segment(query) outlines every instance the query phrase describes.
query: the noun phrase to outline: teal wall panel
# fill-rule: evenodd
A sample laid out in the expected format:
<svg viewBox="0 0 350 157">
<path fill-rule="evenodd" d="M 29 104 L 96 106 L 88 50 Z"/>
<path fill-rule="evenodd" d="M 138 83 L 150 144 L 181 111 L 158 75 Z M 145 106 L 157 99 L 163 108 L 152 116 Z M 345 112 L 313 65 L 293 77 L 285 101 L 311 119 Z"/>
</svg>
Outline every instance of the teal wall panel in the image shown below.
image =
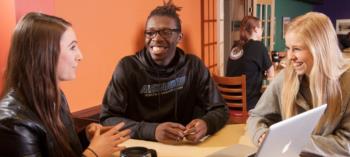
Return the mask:
<svg viewBox="0 0 350 157">
<path fill-rule="evenodd" d="M 290 17 L 291 19 L 295 17 L 306 13 L 307 12 L 312 11 L 314 7 L 314 5 L 296 0 L 275 0 L 275 15 L 276 19 L 275 32 L 275 41 L 274 50 L 279 51 L 284 51 L 285 49 L 285 42 L 282 35 L 282 21 L 283 17 Z"/>
</svg>

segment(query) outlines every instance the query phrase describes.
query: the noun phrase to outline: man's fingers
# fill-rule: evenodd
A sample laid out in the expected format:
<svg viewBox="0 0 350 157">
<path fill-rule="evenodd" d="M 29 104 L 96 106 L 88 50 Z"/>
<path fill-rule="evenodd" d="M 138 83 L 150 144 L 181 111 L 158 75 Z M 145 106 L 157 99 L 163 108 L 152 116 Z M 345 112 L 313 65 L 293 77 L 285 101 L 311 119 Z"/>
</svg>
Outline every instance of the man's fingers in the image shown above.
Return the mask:
<svg viewBox="0 0 350 157">
<path fill-rule="evenodd" d="M 186 127 L 178 123 L 174 123 L 170 122 L 171 123 L 168 123 L 170 127 L 175 128 L 180 128 L 178 129 L 185 130 L 186 128 Z"/>
<path fill-rule="evenodd" d="M 165 131 L 164 134 L 165 132 L 164 136 L 165 134 L 166 138 L 168 138 L 172 140 L 176 141 L 181 139 L 182 141 L 182 136 L 181 136 L 177 133 L 173 131 Z"/>
<path fill-rule="evenodd" d="M 190 135 L 196 134 L 197 132 L 197 131 L 196 127 L 193 127 L 184 131 L 185 136 Z"/>
<path fill-rule="evenodd" d="M 186 137 L 186 139 L 192 143 L 197 143 L 201 142 L 202 138 L 205 137 L 206 131 L 207 130 L 203 129 L 199 126 L 196 126 L 200 128 L 201 129 L 196 130 L 196 132 L 192 134 L 188 134 Z"/>
<path fill-rule="evenodd" d="M 164 130 L 164 136 L 169 139 L 173 141 L 181 141 L 183 138 L 184 137 L 183 130 L 180 129 L 175 127 L 176 128 L 171 127 L 167 126 L 169 127 L 165 127 Z"/>
<path fill-rule="evenodd" d="M 190 129 L 196 126 L 197 122 L 196 120 L 192 120 L 189 124 L 186 125 L 186 129 Z"/>
<path fill-rule="evenodd" d="M 187 137 L 186 135 L 186 140 L 190 141 L 194 141 L 195 137 L 195 135 L 188 135 Z"/>
<path fill-rule="evenodd" d="M 180 137 L 170 133 L 165 133 L 164 135 L 166 139 L 173 141 L 177 141 L 182 140 Z"/>
<path fill-rule="evenodd" d="M 176 139 L 181 138 L 185 137 L 184 136 L 183 131 L 176 128 L 175 128 L 167 127 L 169 128 L 165 128 L 165 132 L 169 134 L 171 134 L 177 137 L 176 138 Z"/>
<path fill-rule="evenodd" d="M 199 141 L 200 137 L 201 136 L 199 132 L 194 132 L 196 133 L 188 134 L 186 137 L 186 139 L 193 142 L 195 141 Z"/>
<path fill-rule="evenodd" d="M 186 127 L 186 130 L 184 132 L 185 135 L 197 134 L 201 129 L 201 124 L 199 120 L 198 119 L 194 119 L 196 120 L 192 120 Z"/>
</svg>

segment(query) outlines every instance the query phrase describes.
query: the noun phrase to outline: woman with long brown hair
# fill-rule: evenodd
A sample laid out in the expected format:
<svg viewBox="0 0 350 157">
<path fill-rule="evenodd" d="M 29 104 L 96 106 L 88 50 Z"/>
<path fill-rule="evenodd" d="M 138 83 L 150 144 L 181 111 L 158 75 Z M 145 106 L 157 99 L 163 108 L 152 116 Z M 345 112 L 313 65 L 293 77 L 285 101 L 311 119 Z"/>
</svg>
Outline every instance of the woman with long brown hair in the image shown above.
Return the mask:
<svg viewBox="0 0 350 157">
<path fill-rule="evenodd" d="M 267 49 L 261 41 L 263 31 L 262 27 L 261 22 L 258 18 L 251 16 L 245 16 L 241 22 L 240 29 L 240 39 L 231 51 L 227 64 L 226 72 L 226 76 L 239 76 L 243 74 L 246 75 L 247 89 L 247 100 L 248 110 L 253 109 L 258 101 L 261 95 L 261 90 L 265 72 L 267 73 L 269 79 L 273 77 L 274 73 L 274 69 L 271 62 Z"/>
<path fill-rule="evenodd" d="M 111 156 L 113 152 L 119 151 L 124 148 L 117 145 L 128 139 L 130 130 L 120 131 L 124 124 L 121 123 L 110 129 L 95 123 L 91 124 L 82 132 L 78 135 L 75 131 L 74 125 L 70 115 L 67 101 L 63 93 L 60 89 L 60 82 L 76 79 L 76 69 L 83 56 L 79 50 L 75 33 L 70 23 L 60 18 L 40 13 L 29 13 L 20 20 L 15 29 L 12 39 L 5 76 L 5 85 L 4 94 L 1 99 L 0 104 L 0 156 L 35 156 L 68 157 L 85 156 L 94 157 Z M 80 141 L 79 136 L 81 140 L 90 140 L 90 143 L 84 152 Z"/>
<path fill-rule="evenodd" d="M 248 131 L 254 143 L 258 146 L 264 139 L 269 126 L 281 120 L 287 119 L 293 116 L 324 104 L 328 104 L 326 111 L 314 131 L 310 139 L 304 139 L 309 141 L 304 151 L 325 156 L 350 156 L 350 108 L 349 103 L 350 94 L 349 90 L 350 86 L 350 62 L 344 58 L 338 45 L 337 36 L 331 21 L 327 16 L 321 13 L 311 12 L 294 19 L 290 24 L 286 32 L 286 44 L 288 61 L 287 66 L 271 83 L 259 101 L 255 109 L 250 112 L 250 116 L 248 120 Z"/>
</svg>

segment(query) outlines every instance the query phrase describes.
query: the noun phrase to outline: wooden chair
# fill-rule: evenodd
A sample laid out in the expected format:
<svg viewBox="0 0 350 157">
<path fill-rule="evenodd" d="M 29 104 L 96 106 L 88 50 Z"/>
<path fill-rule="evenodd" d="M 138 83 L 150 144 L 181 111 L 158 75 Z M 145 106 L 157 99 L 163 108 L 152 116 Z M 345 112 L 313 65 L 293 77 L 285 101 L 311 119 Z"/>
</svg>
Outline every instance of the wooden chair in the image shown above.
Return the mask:
<svg viewBox="0 0 350 157">
<path fill-rule="evenodd" d="M 226 103 L 229 108 L 230 117 L 228 123 L 233 123 L 237 124 L 246 123 L 246 121 L 248 117 L 247 105 L 246 86 L 246 77 L 247 76 L 243 75 L 236 77 L 224 77 L 213 74 L 213 78 L 216 83 L 218 88 L 222 95 Z"/>
<path fill-rule="evenodd" d="M 91 123 L 96 122 L 94 123 L 99 123 L 99 116 L 101 108 L 101 105 L 97 105 L 99 106 L 96 106 L 85 109 L 72 113 L 72 116 L 75 124 L 75 128 L 77 132 L 78 132 L 82 131 L 85 127 Z"/>
</svg>

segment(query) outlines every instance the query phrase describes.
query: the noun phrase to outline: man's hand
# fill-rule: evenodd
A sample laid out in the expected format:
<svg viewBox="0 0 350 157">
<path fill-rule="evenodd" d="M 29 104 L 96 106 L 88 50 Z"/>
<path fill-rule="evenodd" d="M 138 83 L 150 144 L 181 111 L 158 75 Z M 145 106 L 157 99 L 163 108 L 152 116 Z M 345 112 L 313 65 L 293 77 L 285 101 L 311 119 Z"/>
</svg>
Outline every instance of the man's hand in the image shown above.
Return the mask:
<svg viewBox="0 0 350 157">
<path fill-rule="evenodd" d="M 186 125 L 186 131 L 185 129 L 184 134 L 187 140 L 188 141 L 195 144 L 200 142 L 201 137 L 202 138 L 206 135 L 207 131 L 207 125 L 205 121 L 201 119 L 195 119 L 190 122 L 190 123 Z"/>
<path fill-rule="evenodd" d="M 182 141 L 184 137 L 184 132 L 186 128 L 181 124 L 177 123 L 169 122 L 165 122 L 158 125 L 155 132 L 155 136 L 156 140 L 163 143 L 172 144 L 180 144 Z"/>
</svg>

